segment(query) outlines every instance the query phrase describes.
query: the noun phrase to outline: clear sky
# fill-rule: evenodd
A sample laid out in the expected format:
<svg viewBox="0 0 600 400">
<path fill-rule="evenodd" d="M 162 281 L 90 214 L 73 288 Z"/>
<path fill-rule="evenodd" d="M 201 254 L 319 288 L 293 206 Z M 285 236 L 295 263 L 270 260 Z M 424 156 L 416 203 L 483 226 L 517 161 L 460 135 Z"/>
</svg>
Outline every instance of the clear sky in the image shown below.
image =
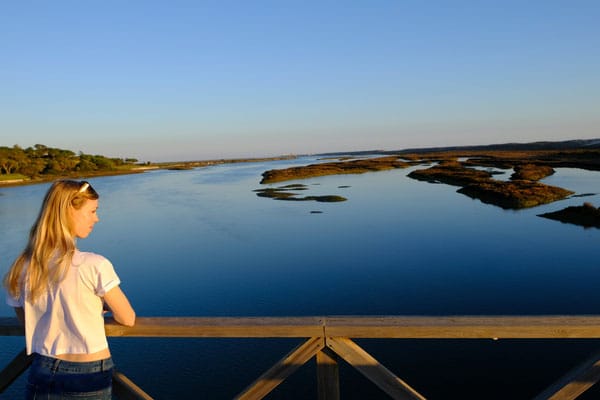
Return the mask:
<svg viewBox="0 0 600 400">
<path fill-rule="evenodd" d="M 192 160 L 341 151 L 555 140 L 600 137 L 600 0 L 436 1 L 319 0 L 237 1 L 5 0 L 0 7 L 0 145 L 28 147 L 37 144 L 117 157 L 135 157 L 142 161 Z"/>
</svg>

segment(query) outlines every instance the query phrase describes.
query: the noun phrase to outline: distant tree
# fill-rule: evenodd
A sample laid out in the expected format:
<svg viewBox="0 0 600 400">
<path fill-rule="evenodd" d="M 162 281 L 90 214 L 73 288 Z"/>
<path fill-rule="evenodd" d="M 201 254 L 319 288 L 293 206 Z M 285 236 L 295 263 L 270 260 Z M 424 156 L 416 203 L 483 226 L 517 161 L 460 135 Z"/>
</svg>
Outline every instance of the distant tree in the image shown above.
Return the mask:
<svg viewBox="0 0 600 400">
<path fill-rule="evenodd" d="M 0 174 L 3 170 L 7 174 L 20 172 L 19 169 L 23 166 L 28 164 L 28 158 L 25 152 L 22 148 L 15 144 L 12 148 L 4 147 L 0 148 Z"/>
<path fill-rule="evenodd" d="M 2 146 L 0 149 L 0 173 L 11 174 L 18 166 L 18 161 L 14 158 L 15 150 L 8 147 Z"/>
<path fill-rule="evenodd" d="M 121 166 L 125 164 L 125 163 L 124 159 L 120 158 L 110 158 L 110 159 L 113 163 L 114 166 Z"/>
<path fill-rule="evenodd" d="M 92 160 L 92 156 L 81 153 L 80 152 L 79 158 L 79 162 L 75 168 L 78 171 L 86 172 L 89 171 L 93 171 L 97 170 L 97 166 L 96 165 Z"/>
<path fill-rule="evenodd" d="M 111 170 L 115 168 L 115 162 L 112 160 L 101 155 L 94 155 L 96 156 L 92 156 L 92 160 L 96 165 L 98 170 Z"/>
<path fill-rule="evenodd" d="M 61 174 L 67 172 L 73 171 L 78 163 L 78 159 L 73 151 L 60 149 L 56 148 L 46 148 L 45 158 L 47 159 L 46 166 L 44 172 L 48 174 Z"/>
<path fill-rule="evenodd" d="M 34 147 L 33 151 L 34 157 L 46 157 L 48 153 L 48 147 L 44 145 L 40 144 L 35 144 Z"/>
<path fill-rule="evenodd" d="M 124 159 L 120 158 L 110 158 L 100 155 L 87 155 L 80 151 L 78 155 L 72 151 L 58 148 L 54 148 L 41 144 L 35 144 L 34 146 L 23 149 L 16 144 L 12 148 L 0 145 L 0 174 L 20 173 L 33 178 L 42 175 L 64 175 L 73 172 L 86 172 L 112 170 L 119 166 L 137 162 L 137 159 L 131 158 Z"/>
<path fill-rule="evenodd" d="M 19 166 L 19 172 L 24 175 L 31 177 L 41 175 L 46 168 L 47 161 L 45 157 L 46 151 L 46 147 L 42 145 L 36 145 L 36 147 L 29 147 L 24 150 L 24 160 Z"/>
<path fill-rule="evenodd" d="M 33 178 L 37 176 L 42 174 L 46 167 L 46 163 L 44 159 L 40 158 L 34 158 L 28 160 L 27 164 L 20 166 L 18 172 L 22 174 Z"/>
</svg>

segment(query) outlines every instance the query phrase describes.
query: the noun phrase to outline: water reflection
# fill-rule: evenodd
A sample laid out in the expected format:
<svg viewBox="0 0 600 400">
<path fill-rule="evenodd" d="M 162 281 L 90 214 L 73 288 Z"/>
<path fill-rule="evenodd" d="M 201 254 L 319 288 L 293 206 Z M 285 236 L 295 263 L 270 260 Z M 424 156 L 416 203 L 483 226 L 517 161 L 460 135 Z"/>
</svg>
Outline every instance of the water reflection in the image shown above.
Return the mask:
<svg viewBox="0 0 600 400">
<path fill-rule="evenodd" d="M 405 177 L 413 168 L 356 175 L 329 176 L 289 182 L 307 184 L 312 194 L 341 194 L 349 200 L 339 203 L 285 202 L 257 197 L 253 190 L 268 186 L 259 184 L 261 172 L 318 160 L 302 160 L 219 165 L 187 171 L 154 171 L 139 175 L 97 178 L 89 180 L 100 194 L 100 221 L 91 237 L 78 243 L 82 249 L 99 252 L 112 260 L 139 315 L 162 316 L 381 314 L 595 314 L 600 308 L 599 230 L 588 230 L 537 217 L 537 214 L 588 201 L 598 204 L 598 194 L 585 199 L 571 198 L 556 203 L 519 211 L 501 209 L 456 193 L 456 187 L 416 181 Z M 223 341 L 218 345 L 193 340 L 178 350 L 161 355 L 146 353 L 155 341 L 116 339 L 113 347 L 122 368 L 166 399 L 169 389 L 158 383 L 169 379 L 144 377 L 142 365 L 150 360 L 178 366 L 178 354 L 201 354 L 204 360 L 216 359 L 222 353 L 233 359 L 244 350 Z M 28 230 L 35 217 L 46 185 L 1 188 L 0 205 L 0 256 L 3 273 L 22 247 Z M 542 182 L 582 193 L 597 192 L 598 172 L 562 169 Z M 205 368 L 199 365 L 182 374 L 189 376 L 182 385 L 183 392 L 206 387 L 231 366 Z M 9 351 L 20 346 L 14 339 L 2 339 Z M 238 382 L 242 387 L 258 375 L 247 371 L 249 379 Z M 0 315 L 11 315 L 11 310 L 2 303 Z M 175 340 L 164 346 L 180 346 Z M 273 362 L 283 354 L 275 352 Z"/>
<path fill-rule="evenodd" d="M 256 163 L 213 166 L 189 171 L 154 171 L 142 175 L 96 178 L 91 181 L 101 194 L 100 221 L 91 237 L 78 243 L 84 249 L 100 252 L 113 260 L 141 314 L 167 315 L 177 312 L 187 315 L 256 315 L 350 313 L 505 313 L 584 312 L 580 307 L 559 297 L 536 302 L 549 286 L 564 286 L 589 296 L 586 308 L 589 312 L 600 305 L 600 297 L 592 292 L 589 282 L 597 279 L 595 269 L 589 267 L 600 254 L 596 244 L 600 233 L 535 217 L 541 213 L 584 202 L 580 197 L 521 211 L 505 211 L 458 194 L 453 186 L 418 182 L 405 177 L 411 169 L 353 175 L 329 176 L 298 181 L 310 187 L 311 194 L 341 194 L 349 200 L 342 203 L 287 202 L 258 198 L 252 190 L 266 186 L 258 183 L 262 170 L 296 164 L 298 160 L 273 163 Z M 5 188 L 0 199 L 0 233 L 5 239 L 0 246 L 4 271 L 21 248 L 46 186 Z M 565 187 L 578 193 L 593 192 L 597 172 L 560 169 L 544 183 Z M 571 279 L 572 267 L 581 271 L 580 279 Z M 148 290 L 166 295 L 147 296 Z M 584 199 L 594 203 L 598 194 Z M 511 285 L 510 293 L 502 288 Z"/>
</svg>

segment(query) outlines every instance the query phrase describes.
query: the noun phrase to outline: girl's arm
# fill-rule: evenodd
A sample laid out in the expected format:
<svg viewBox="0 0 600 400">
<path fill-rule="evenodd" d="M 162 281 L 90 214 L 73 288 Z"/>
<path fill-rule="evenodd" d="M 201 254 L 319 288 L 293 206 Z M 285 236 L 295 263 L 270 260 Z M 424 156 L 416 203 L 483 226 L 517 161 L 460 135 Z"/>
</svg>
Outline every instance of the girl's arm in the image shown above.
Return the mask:
<svg viewBox="0 0 600 400">
<path fill-rule="evenodd" d="M 104 300 L 106 304 L 112 312 L 114 319 L 119 323 L 126 326 L 133 326 L 135 323 L 135 313 L 127 298 L 118 285 L 104 294 Z"/>
</svg>

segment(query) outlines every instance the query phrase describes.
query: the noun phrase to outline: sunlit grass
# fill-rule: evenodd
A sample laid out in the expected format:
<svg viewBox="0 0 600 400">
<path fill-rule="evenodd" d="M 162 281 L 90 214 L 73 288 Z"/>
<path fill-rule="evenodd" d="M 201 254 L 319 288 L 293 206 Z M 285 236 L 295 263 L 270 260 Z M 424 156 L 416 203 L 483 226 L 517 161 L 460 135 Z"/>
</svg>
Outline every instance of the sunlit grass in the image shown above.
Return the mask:
<svg viewBox="0 0 600 400">
<path fill-rule="evenodd" d="M 19 180 L 23 180 L 30 179 L 26 176 L 21 174 L 0 174 L 0 181 L 8 181 Z"/>
</svg>

